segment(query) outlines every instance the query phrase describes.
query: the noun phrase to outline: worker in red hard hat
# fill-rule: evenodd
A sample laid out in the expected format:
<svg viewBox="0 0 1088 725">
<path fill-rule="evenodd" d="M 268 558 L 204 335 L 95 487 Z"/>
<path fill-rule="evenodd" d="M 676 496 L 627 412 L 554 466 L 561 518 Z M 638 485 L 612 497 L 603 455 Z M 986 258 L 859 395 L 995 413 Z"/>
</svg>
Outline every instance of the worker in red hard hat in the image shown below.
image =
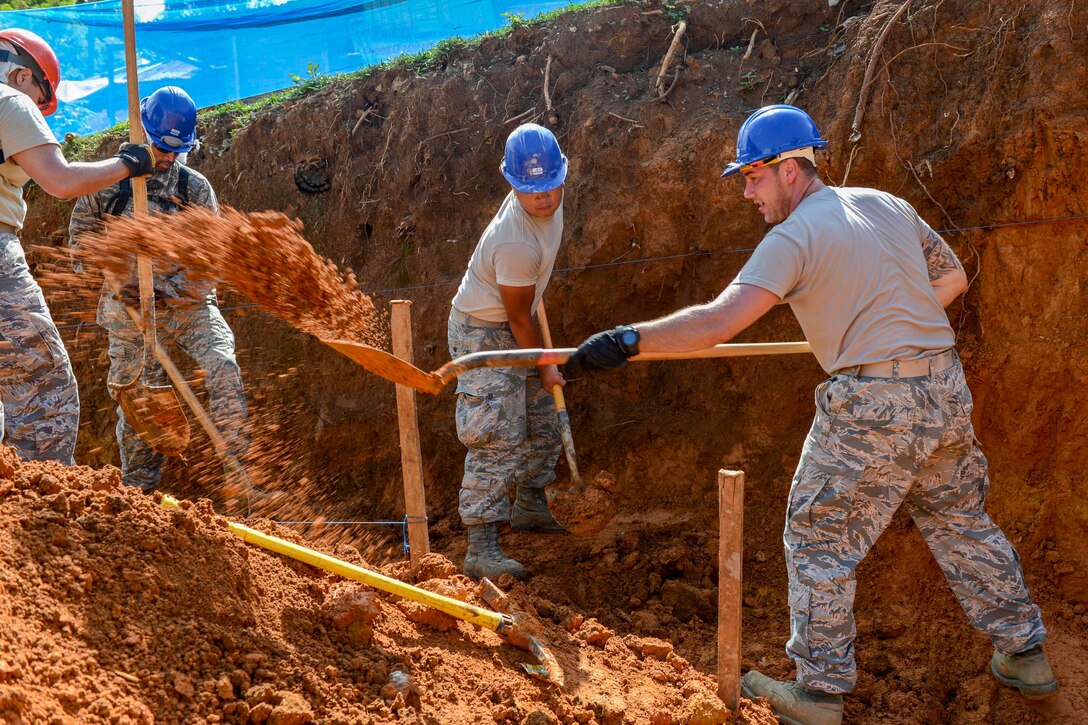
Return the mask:
<svg viewBox="0 0 1088 725">
<path fill-rule="evenodd" d="M 123 179 L 151 174 L 154 162 L 148 146 L 124 144 L 113 159 L 87 163 L 68 163 L 44 117 L 56 111 L 60 72 L 58 58 L 45 40 L 30 31 L 18 29 L 0 30 L 0 158 L 0 337 L 6 342 L 0 363 L 6 373 L 0 377 L 0 423 L 6 444 L 12 446 L 26 460 L 53 460 L 72 465 L 79 417 L 78 391 L 68 356 L 39 287 L 31 275 L 16 233 L 22 228 L 27 213 L 22 188 L 31 179 L 50 195 L 66 199 L 100 190 Z"/>
</svg>

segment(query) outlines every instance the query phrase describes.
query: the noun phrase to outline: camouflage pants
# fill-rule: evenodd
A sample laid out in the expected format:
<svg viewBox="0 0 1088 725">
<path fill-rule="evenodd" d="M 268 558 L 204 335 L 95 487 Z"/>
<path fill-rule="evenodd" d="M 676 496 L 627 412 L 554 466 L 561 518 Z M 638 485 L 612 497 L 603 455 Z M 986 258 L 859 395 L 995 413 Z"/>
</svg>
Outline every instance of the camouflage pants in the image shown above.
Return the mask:
<svg viewBox="0 0 1088 725">
<path fill-rule="evenodd" d="M 188 354 L 205 373 L 204 384 L 208 394 L 210 416 L 235 457 L 243 456 L 249 443 L 245 427 L 247 412 L 240 370 L 235 358 L 235 338 L 211 295 L 203 305 L 159 305 L 156 309 L 156 326 L 160 342 L 166 347 L 176 346 Z M 105 294 L 99 304 L 98 323 L 108 331 L 110 366 L 109 375 L 110 395 L 116 399 L 112 386 L 127 384 L 140 376 L 143 362 L 143 337 L 118 301 Z M 154 490 L 160 483 L 163 457 L 140 439 L 119 406 L 116 434 L 120 450 L 122 477 L 124 484 L 147 490 Z M 151 384 L 168 384 L 168 377 L 156 361 L 148 379 Z"/>
<path fill-rule="evenodd" d="M 21 245 L 13 233 L 0 233 L 0 352 L 3 356 L 3 370 L 0 374 L 0 428 L 4 434 L 4 443 L 15 448 L 22 459 L 30 460 L 53 460 L 72 466 L 79 421 L 79 402 L 77 385 L 66 350 L 46 305 L 41 289 L 30 274 Z"/>
<path fill-rule="evenodd" d="M 856 629 L 852 610 L 856 586 L 855 569 L 890 522 L 899 506 L 906 506 L 973 626 L 988 635 L 1001 652 L 1014 653 L 1042 643 L 1046 635 L 1040 612 L 1030 597 L 1015 549 L 983 509 L 989 486 L 987 463 L 975 439 L 970 417 L 974 405 L 959 362 L 933 376 L 893 379 L 835 375 L 816 388 L 816 417 L 806 440 L 790 492 L 784 538 L 790 589 L 791 636 L 786 649 L 797 665 L 797 682 L 807 687 L 833 693 L 851 692 L 857 679 L 853 645 Z"/>
<path fill-rule="evenodd" d="M 468 448 L 459 498 L 459 512 L 465 526 L 504 521 L 510 518 L 510 492 L 520 485 L 543 489 L 555 479 L 554 468 L 561 450 L 556 413 L 551 395 L 543 390 L 536 368 L 506 367 L 471 370 L 458 376 L 456 412 L 456 426 L 459 439 Z M 509 327 L 489 328 L 469 326 L 450 320 L 448 324 L 448 343 L 451 356 L 456 358 L 476 351 L 514 349 L 518 347 Z"/>
</svg>

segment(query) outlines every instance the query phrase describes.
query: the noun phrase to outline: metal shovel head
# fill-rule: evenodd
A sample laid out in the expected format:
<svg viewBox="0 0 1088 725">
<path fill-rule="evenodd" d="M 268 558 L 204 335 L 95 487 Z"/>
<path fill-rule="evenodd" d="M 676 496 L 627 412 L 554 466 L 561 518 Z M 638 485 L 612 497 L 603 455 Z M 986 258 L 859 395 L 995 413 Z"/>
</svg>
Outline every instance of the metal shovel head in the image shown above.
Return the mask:
<svg viewBox="0 0 1088 725">
<path fill-rule="evenodd" d="M 444 386 L 443 381 L 433 374 L 425 372 L 411 364 L 385 351 L 365 345 L 346 341 L 321 339 L 321 342 L 331 347 L 352 360 L 365 369 L 397 384 L 409 387 L 427 393 L 438 394 Z"/>
<path fill-rule="evenodd" d="M 115 388 L 116 397 L 128 423 L 142 440 L 154 450 L 166 456 L 178 456 L 187 448 L 190 438 L 190 428 L 184 412 L 172 386 L 149 386 L 138 383 Z"/>
</svg>

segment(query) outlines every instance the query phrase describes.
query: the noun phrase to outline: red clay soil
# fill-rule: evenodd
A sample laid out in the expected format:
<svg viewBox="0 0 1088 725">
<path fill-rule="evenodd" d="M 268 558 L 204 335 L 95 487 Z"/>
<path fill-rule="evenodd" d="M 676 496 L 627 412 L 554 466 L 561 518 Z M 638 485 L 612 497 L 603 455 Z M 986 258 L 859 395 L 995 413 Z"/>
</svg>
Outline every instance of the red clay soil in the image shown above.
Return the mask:
<svg viewBox="0 0 1088 725">
<path fill-rule="evenodd" d="M 547 297 L 554 343 L 572 346 L 592 332 L 708 300 L 733 277 L 767 229 L 734 182 L 718 180 L 743 119 L 759 105 L 789 100 L 808 109 L 831 144 L 818 164 L 825 182 L 879 187 L 909 199 L 962 257 L 973 284 L 949 312 L 976 402 L 975 430 L 991 463 L 990 512 L 1016 546 L 1050 632 L 1046 648 L 1064 689 L 1048 702 L 1027 703 L 988 674 L 989 641 L 971 629 L 910 520 L 897 518 L 857 573 L 859 689 L 845 701 L 847 723 L 1081 723 L 1088 708 L 1088 504 L 1084 497 L 1088 422 L 1088 293 L 1083 196 L 1076 181 L 1088 163 L 1084 134 L 1088 4 L 916 0 L 899 16 L 903 2 L 709 0 L 694 4 L 626 3 L 590 9 L 439 53 L 430 65 L 382 69 L 242 118 L 206 118 L 191 163 L 210 178 L 225 206 L 298 218 L 316 253 L 354 272 L 379 311 L 395 298 L 412 300 L 416 366 L 432 371 L 448 360 L 444 320 L 474 244 L 508 189 L 497 170 L 504 140 L 517 121 L 533 119 L 553 127 L 571 163 L 565 199 L 566 234 Z M 23 507 L 46 499 L 8 493 L 18 536 L 1 539 L 5 593 L 28 583 L 26 593 L 0 601 L 31 629 L 3 654 L 27 679 L 3 681 L 5 696 L 43 702 L 61 717 L 63 685 L 31 679 L 80 663 L 80 692 L 111 704 L 137 703 L 179 721 L 225 672 L 270 673 L 277 688 L 304 697 L 315 713 L 350 696 L 315 695 L 289 673 L 314 670 L 316 692 L 358 692 L 364 706 L 379 697 L 393 667 L 410 665 L 437 707 L 457 706 L 457 717 L 488 723 L 497 706 L 552 709 L 587 708 L 630 697 L 625 717 L 640 723 L 663 711 L 682 722 L 685 685 L 653 680 L 672 666 L 645 656 L 619 674 L 608 650 L 572 642 L 601 626 L 616 638 L 660 638 L 691 667 L 678 677 L 713 692 L 718 542 L 716 473 L 721 467 L 746 471 L 743 665 L 789 678 L 787 594 L 781 535 L 790 478 L 813 412 L 812 389 L 824 375 L 808 356 L 717 361 L 642 363 L 568 387 L 566 395 L 584 477 L 613 472 L 616 515 L 599 534 L 577 539 L 503 531 L 502 546 L 534 575 L 511 590 L 553 625 L 561 659 L 585 694 L 550 694 L 515 668 L 524 658 L 484 632 L 434 633 L 383 605 L 371 647 L 327 645 L 313 653 L 310 642 L 341 642 L 317 614 L 332 580 L 236 543 L 214 524 L 208 505 L 167 515 L 129 491 L 108 493 L 132 508 L 98 517 L 98 538 L 123 541 L 119 521 L 156 531 L 187 557 L 175 570 L 157 569 L 166 553 L 127 544 L 120 568 L 100 560 L 89 598 L 122 602 L 123 629 L 110 616 L 60 622 L 78 575 L 63 587 L 38 582 L 70 576 L 55 536 L 81 542 L 88 532 L 74 522 L 37 525 Z M 332 521 L 399 521 L 403 514 L 394 387 L 224 289 L 222 302 L 234 331 L 270 485 L 289 495 L 291 517 Z M 456 503 L 464 451 L 454 432 L 452 391 L 418 400 L 432 549 L 459 565 L 466 549 Z M 105 336 L 84 321 L 94 305 L 73 306 L 48 287 L 80 384 L 83 411 L 77 461 L 98 466 L 117 461 L 113 406 L 105 391 Z M 314 525 L 298 535 L 380 565 L 403 559 L 398 527 Z M 180 496 L 213 496 L 217 465 L 197 436 L 191 454 L 166 466 L 164 488 Z M 60 246 L 69 208 L 31 190 L 26 243 Z M 794 341 L 801 331 L 784 307 L 757 323 L 740 341 Z M 201 606 L 163 608 L 177 622 L 167 645 L 146 634 L 145 620 L 167 627 L 151 597 L 195 603 L 202 587 L 218 594 Z M 680 15 L 688 22 L 669 95 L 660 99 L 654 84 Z M 342 649 L 386 677 L 360 684 Z M 248 621 L 226 646 L 198 633 Z M 146 574 L 145 562 L 157 575 L 157 596 L 123 577 Z M 189 638 L 181 665 L 153 653 Z M 193 682 L 193 699 L 178 699 L 175 671 Z M 571 634 L 561 624 L 575 614 L 597 622 Z M 42 651 L 70 642 L 54 664 Z M 245 672 L 250 651 L 269 656 Z M 194 520 L 192 532 L 172 522 L 175 515 Z"/>
<path fill-rule="evenodd" d="M 164 510 L 153 496 L 119 486 L 118 470 L 19 462 L 12 449 L 0 448 L 0 687 L 0 721 L 7 723 L 258 723 L 297 725 L 312 722 L 349 724 L 401 720 L 448 724 L 484 722 L 571 723 L 720 723 L 727 716 L 711 678 L 693 668 L 666 640 L 615 632 L 581 612 L 549 602 L 510 581 L 505 583 L 515 607 L 529 612 L 541 640 L 561 664 L 566 682 L 564 689 L 528 677 L 519 666 L 533 660 L 492 633 L 404 599 L 381 593 L 240 542 L 206 502 Z M 405 564 L 388 565 L 383 572 L 411 579 L 425 589 L 482 606 L 477 587 L 440 554 L 428 554 L 414 578 Z M 747 702 L 736 722 L 772 723 L 767 709 Z M 255 525 L 302 544 L 300 538 L 266 521 Z M 356 550 L 343 547 L 330 553 L 362 565 Z"/>
</svg>

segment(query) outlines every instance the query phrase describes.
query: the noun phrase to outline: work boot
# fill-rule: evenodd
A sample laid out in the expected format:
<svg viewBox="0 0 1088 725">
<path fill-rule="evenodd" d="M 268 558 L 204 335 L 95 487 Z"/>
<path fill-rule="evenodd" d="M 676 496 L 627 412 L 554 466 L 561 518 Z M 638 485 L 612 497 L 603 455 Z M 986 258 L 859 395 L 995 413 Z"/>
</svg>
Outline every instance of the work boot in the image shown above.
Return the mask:
<svg viewBox="0 0 1088 725">
<path fill-rule="evenodd" d="M 526 578 L 528 571 L 517 561 L 506 557 L 500 549 L 498 539 L 498 526 L 495 522 L 485 524 L 468 526 L 468 547 L 464 567 L 464 573 L 475 581 L 483 577 L 496 579 L 503 574 L 507 573 L 518 579 Z"/>
<path fill-rule="evenodd" d="M 843 714 L 843 695 L 834 695 L 807 689 L 795 682 L 779 682 L 753 670 L 748 672 L 741 680 L 742 692 L 749 698 L 763 697 L 768 699 L 775 715 L 786 725 L 840 725 Z"/>
<path fill-rule="evenodd" d="M 995 651 L 991 659 L 991 669 L 995 677 L 1005 685 L 1017 688 L 1024 697 L 1035 699 L 1047 697 L 1058 690 L 1059 686 L 1041 646 L 1038 645 L 1020 653 L 1010 655 Z"/>
<path fill-rule="evenodd" d="M 547 505 L 544 488 L 533 488 L 520 484 L 516 489 L 516 494 L 510 521 L 512 528 L 524 531 L 531 531 L 565 533 L 566 529 L 556 521 Z"/>
</svg>

